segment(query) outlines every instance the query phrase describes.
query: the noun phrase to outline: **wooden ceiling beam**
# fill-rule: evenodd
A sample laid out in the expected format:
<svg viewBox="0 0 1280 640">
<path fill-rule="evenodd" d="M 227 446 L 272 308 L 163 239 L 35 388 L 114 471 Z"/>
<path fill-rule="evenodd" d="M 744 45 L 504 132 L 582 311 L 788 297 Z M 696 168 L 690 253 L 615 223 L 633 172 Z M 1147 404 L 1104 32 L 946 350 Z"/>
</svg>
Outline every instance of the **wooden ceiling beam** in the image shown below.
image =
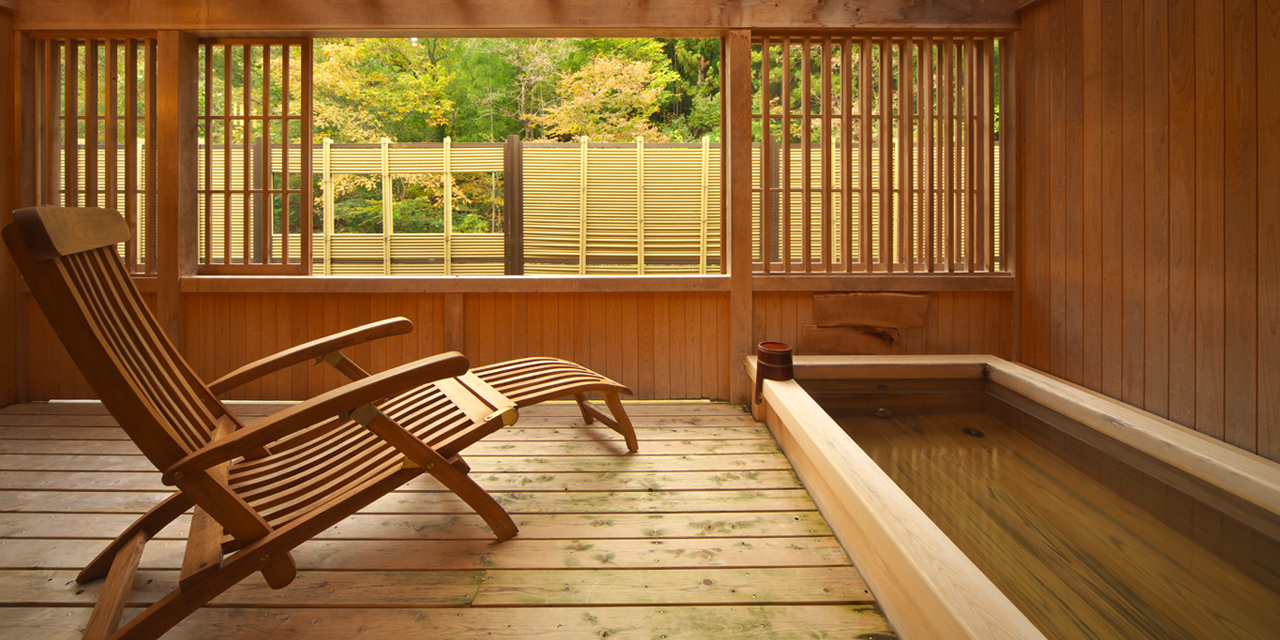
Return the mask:
<svg viewBox="0 0 1280 640">
<path fill-rule="evenodd" d="M 648 0 L 640 3 L 604 0 L 271 0 L 20 0 L 15 27 L 25 31 L 122 29 L 129 30 L 184 30 L 203 34 L 234 35 L 264 32 L 304 35 L 457 35 L 460 30 L 469 35 L 513 36 L 524 35 L 712 35 L 731 28 L 770 29 L 919 28 L 1017 29 L 1019 24 L 1015 11 L 1023 0 L 933 0 L 925 3 L 900 0 L 868 0 L 856 3 L 837 3 L 815 0 Z"/>
</svg>

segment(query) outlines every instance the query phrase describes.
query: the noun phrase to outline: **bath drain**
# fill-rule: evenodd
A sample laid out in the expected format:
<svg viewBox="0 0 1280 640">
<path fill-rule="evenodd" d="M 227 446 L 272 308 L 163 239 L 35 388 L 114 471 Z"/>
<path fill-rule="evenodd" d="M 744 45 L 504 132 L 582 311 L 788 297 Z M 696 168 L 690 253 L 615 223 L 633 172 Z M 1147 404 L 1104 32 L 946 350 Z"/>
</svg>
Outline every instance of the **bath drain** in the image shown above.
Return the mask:
<svg viewBox="0 0 1280 640">
<path fill-rule="evenodd" d="M 981 438 L 985 437 L 985 433 L 977 429 L 971 428 L 965 428 L 961 431 L 967 435 L 976 438 Z"/>
</svg>

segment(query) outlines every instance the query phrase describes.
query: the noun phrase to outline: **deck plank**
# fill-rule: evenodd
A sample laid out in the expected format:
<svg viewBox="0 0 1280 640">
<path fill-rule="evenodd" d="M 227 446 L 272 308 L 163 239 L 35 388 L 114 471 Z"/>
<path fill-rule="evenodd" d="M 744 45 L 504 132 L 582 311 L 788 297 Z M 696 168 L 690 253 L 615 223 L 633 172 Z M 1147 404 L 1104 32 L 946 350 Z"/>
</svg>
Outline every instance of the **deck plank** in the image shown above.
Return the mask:
<svg viewBox="0 0 1280 640">
<path fill-rule="evenodd" d="M 521 422 L 467 449 L 473 477 L 513 514 L 521 533 L 500 545 L 470 508 L 427 476 L 414 480 L 294 550 L 300 577 L 285 590 L 272 590 L 255 574 L 174 628 L 165 638 L 345 637 L 405 634 L 434 637 L 642 638 L 727 636 L 736 638 L 895 637 L 855 569 L 765 428 L 737 406 L 705 402 L 627 403 L 641 441 L 641 453 L 627 455 L 618 437 L 608 430 L 584 425 L 574 404 L 547 404 L 521 411 Z M 169 494 L 156 472 L 99 404 L 54 402 L 0 408 L 0 616 L 14 637 L 79 638 L 102 583 L 75 584 L 74 574 L 133 519 Z M 190 515 L 183 515 L 148 544 L 124 618 L 128 619 L 176 585 Z M 287 406 L 281 403 L 234 403 L 231 410 L 251 421 Z"/>
<path fill-rule="evenodd" d="M 593 539 L 697 537 L 810 537 L 832 535 L 828 526 L 817 511 L 781 511 L 730 514 L 675 513 L 671 514 L 627 513 L 601 514 L 522 514 L 519 520 L 520 539 L 581 539 L 587 531 Z M 363 512 L 351 516 L 318 535 L 315 539 L 488 539 L 491 534 L 479 516 L 474 514 L 384 514 Z M 0 538 L 82 538 L 106 541 L 133 522 L 139 514 L 91 513 L 11 513 L 0 522 Z M 154 536 L 156 540 L 185 540 L 191 517 L 185 514 Z"/>
<path fill-rule="evenodd" d="M 207 607 L 195 613 L 164 637 L 169 640 L 269 639 L 303 635 L 310 639 L 346 639 L 354 637 L 422 637 L 447 638 L 496 637 L 535 637 L 549 640 L 606 637 L 612 640 L 731 637 L 737 639 L 783 640 L 820 637 L 894 638 L 881 613 L 870 605 L 798 606 L 761 606 L 681 607 L 651 606 L 534 608 L 476 607 L 467 608 L 343 609 L 340 616 L 323 609 L 236 609 Z M 88 617 L 88 609 L 12 609 L 8 627 L 21 637 L 40 637 L 52 640 L 77 639 Z M 126 619 L 138 611 L 126 610 Z"/>
</svg>

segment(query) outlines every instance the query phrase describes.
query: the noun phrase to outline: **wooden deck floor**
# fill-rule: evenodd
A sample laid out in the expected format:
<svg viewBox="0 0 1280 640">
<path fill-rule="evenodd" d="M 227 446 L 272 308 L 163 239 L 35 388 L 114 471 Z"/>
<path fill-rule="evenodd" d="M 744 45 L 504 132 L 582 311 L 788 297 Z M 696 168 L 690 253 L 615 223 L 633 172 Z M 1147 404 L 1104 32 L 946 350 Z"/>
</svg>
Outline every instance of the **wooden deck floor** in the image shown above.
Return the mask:
<svg viewBox="0 0 1280 640">
<path fill-rule="evenodd" d="M 584 426 L 573 405 L 549 404 L 523 411 L 520 423 L 468 449 L 473 476 L 511 512 L 521 530 L 516 538 L 495 546 L 480 518 L 428 477 L 416 480 L 294 551 L 300 574 L 290 587 L 272 592 L 257 573 L 175 627 L 166 638 L 364 637 L 499 638 L 893 638 L 864 584 L 766 430 L 738 407 L 711 403 L 627 403 L 641 441 L 641 453 L 627 456 L 622 441 L 607 430 Z M 157 474 L 98 403 L 40 403 L 0 408 L 0 635 L 17 638 L 78 638 L 102 581 L 76 585 L 73 576 L 113 536 L 166 494 Z M 187 523 L 185 518 L 164 531 L 147 547 L 131 603 L 144 607 L 175 585 Z M 239 404 L 233 408 L 250 420 L 283 405 Z"/>
</svg>

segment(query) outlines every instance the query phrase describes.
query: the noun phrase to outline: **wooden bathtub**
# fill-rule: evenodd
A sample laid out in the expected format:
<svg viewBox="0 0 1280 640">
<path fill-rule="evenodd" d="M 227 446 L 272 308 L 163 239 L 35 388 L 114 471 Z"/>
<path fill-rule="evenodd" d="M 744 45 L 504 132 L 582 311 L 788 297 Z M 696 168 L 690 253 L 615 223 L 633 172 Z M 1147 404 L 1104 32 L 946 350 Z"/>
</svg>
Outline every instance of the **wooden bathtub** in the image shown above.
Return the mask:
<svg viewBox="0 0 1280 640">
<path fill-rule="evenodd" d="M 1254 573 L 1276 573 L 1280 556 L 1280 465 L 1101 395 L 1025 367 L 990 356 L 811 356 L 795 358 L 796 381 L 764 382 L 764 402 L 754 409 L 774 434 L 807 489 L 864 576 L 897 632 L 904 638 L 1018 639 L 1075 636 L 1046 622 L 1044 613 L 1034 609 L 1026 616 L 1026 599 L 1011 600 L 846 432 L 851 423 L 842 417 L 839 424 L 812 396 L 828 395 L 845 380 L 862 390 L 832 412 L 897 414 L 911 404 L 952 407 L 959 412 L 974 412 L 973 397 L 925 389 L 938 380 L 984 394 L 977 411 L 999 414 L 1016 405 L 1054 432 L 1043 440 L 1100 454 L 1108 463 L 1074 463 L 1084 472 L 1116 476 L 1117 488 L 1123 492 L 1126 479 L 1147 475 L 1147 483 L 1175 495 L 1212 505 L 1220 518 L 1250 530 L 1245 554 L 1265 555 L 1269 566 Z M 1247 604 L 1277 602 L 1274 580 L 1264 594 L 1227 594 Z M 875 399 L 866 389 L 922 387 L 912 394 Z M 1107 471 L 1124 464 L 1136 471 Z M 1252 627 L 1266 629 L 1268 621 L 1254 621 Z M 747 358 L 747 369 L 754 375 L 754 358 Z M 1256 637 L 1242 630 L 1237 637 Z"/>
</svg>

